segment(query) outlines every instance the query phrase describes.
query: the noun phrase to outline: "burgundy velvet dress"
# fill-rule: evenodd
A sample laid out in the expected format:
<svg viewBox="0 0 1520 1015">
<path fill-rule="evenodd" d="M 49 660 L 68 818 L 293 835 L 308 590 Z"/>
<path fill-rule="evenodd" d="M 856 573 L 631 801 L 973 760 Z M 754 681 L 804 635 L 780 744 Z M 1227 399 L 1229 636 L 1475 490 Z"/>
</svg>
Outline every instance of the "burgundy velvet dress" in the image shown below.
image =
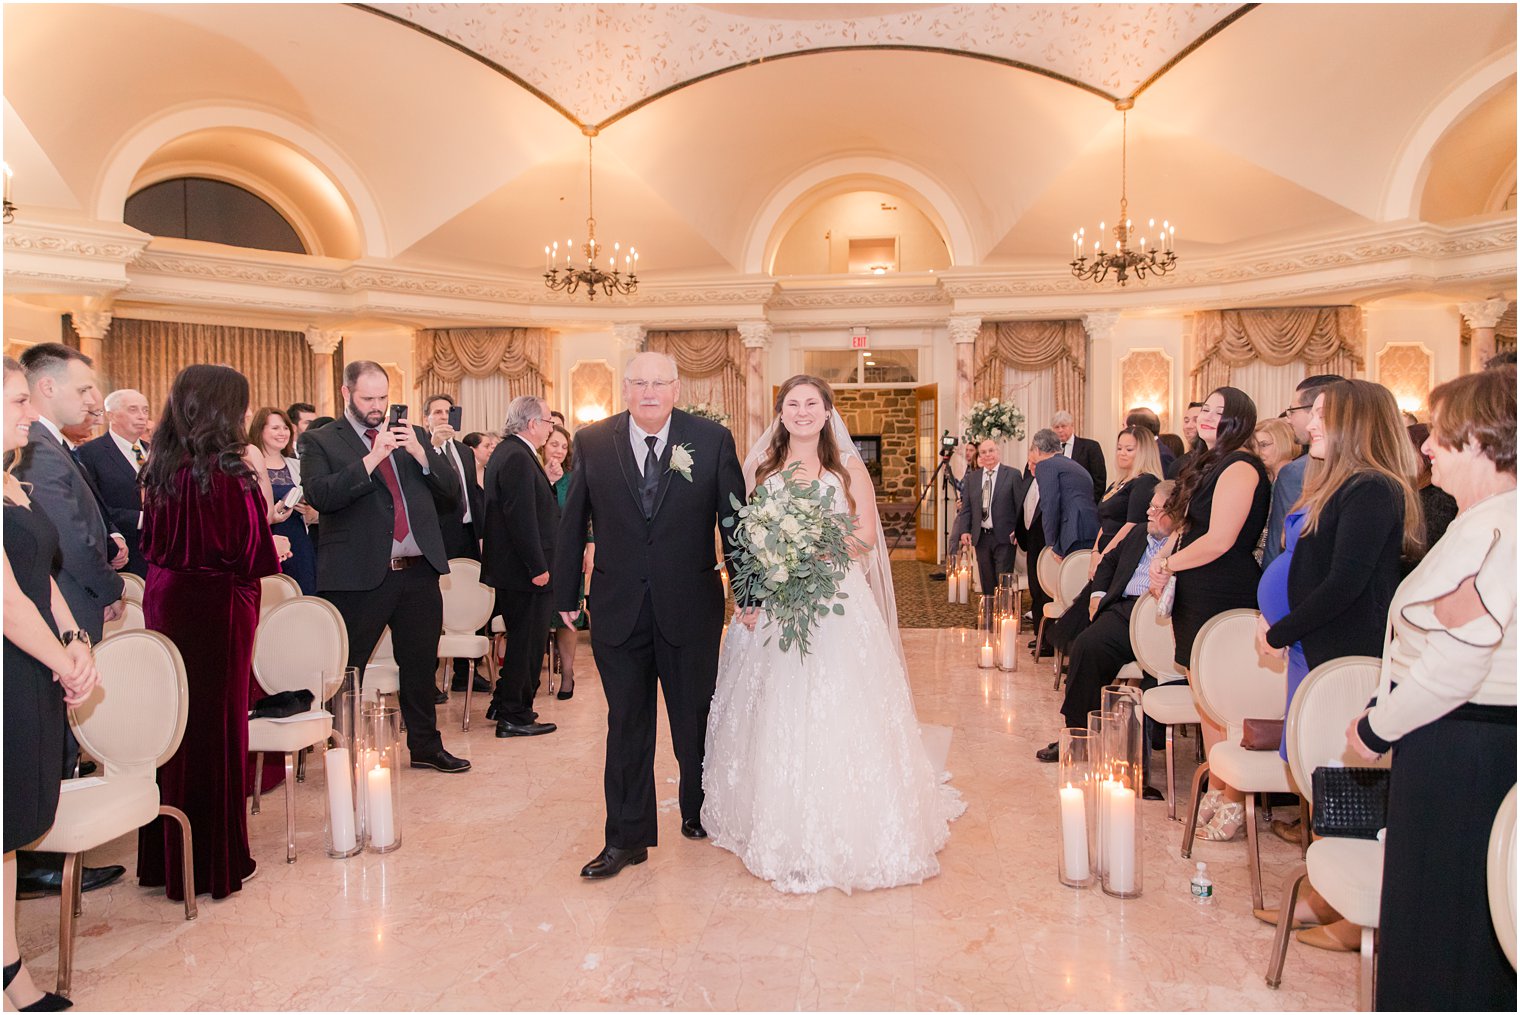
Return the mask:
<svg viewBox="0 0 1520 1015">
<path fill-rule="evenodd" d="M 149 566 L 144 603 L 146 627 L 170 637 L 184 658 L 189 688 L 189 713 L 184 738 L 176 754 L 157 771 L 162 802 L 187 813 L 193 833 L 196 893 L 221 898 L 237 891 L 255 866 L 248 845 L 245 793 L 249 696 L 254 639 L 259 615 L 261 577 L 280 571 L 262 495 L 251 479 L 242 481 L 212 469 L 210 489 L 202 493 L 186 464 L 176 475 L 177 497 L 145 503 L 141 547 Z M 177 828 L 162 817 L 140 831 L 138 874 L 142 886 L 166 886 L 169 899 L 182 900 L 182 854 Z"/>
</svg>

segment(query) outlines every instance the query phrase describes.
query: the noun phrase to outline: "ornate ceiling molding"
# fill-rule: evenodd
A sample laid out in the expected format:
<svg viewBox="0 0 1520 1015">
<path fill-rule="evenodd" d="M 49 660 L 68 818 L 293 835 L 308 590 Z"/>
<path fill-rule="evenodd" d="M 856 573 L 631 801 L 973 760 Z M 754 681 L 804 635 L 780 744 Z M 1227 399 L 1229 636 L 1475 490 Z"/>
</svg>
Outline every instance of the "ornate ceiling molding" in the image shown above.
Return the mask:
<svg viewBox="0 0 1520 1015">
<path fill-rule="evenodd" d="M 6 227 L 2 239 L 8 262 L 12 255 L 37 254 L 91 260 L 125 263 L 136 258 L 152 239 L 148 235 L 119 224 L 112 228 L 110 224 L 79 224 L 60 222 L 32 223 L 19 221 Z"/>
</svg>

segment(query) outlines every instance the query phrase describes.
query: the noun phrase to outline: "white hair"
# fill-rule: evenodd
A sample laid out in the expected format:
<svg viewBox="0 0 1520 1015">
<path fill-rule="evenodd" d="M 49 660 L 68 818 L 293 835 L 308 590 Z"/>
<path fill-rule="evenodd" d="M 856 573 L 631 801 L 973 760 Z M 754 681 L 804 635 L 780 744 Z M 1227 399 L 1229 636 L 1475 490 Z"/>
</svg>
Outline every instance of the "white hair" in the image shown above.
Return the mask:
<svg viewBox="0 0 1520 1015">
<path fill-rule="evenodd" d="M 103 406 L 106 412 L 115 412 L 120 406 L 122 401 L 131 396 L 135 396 L 146 401 L 146 397 L 141 392 L 134 389 L 117 389 L 106 395 L 103 401 Z"/>
<path fill-rule="evenodd" d="M 637 354 L 630 359 L 624 370 L 623 377 L 625 381 L 630 379 L 630 374 L 636 364 L 652 358 L 660 362 L 668 368 L 669 379 L 676 381 L 679 377 L 679 370 L 677 362 L 673 356 L 660 352 L 646 350 Z"/>
<path fill-rule="evenodd" d="M 544 400 L 535 396 L 524 395 L 514 398 L 508 407 L 504 427 L 504 435 L 510 435 L 523 432 L 534 421 L 544 417 L 547 404 Z"/>
<path fill-rule="evenodd" d="M 1074 418 L 1070 412 L 1065 410 L 1062 410 L 1055 413 L 1051 419 L 1051 426 L 1074 424 Z"/>
</svg>

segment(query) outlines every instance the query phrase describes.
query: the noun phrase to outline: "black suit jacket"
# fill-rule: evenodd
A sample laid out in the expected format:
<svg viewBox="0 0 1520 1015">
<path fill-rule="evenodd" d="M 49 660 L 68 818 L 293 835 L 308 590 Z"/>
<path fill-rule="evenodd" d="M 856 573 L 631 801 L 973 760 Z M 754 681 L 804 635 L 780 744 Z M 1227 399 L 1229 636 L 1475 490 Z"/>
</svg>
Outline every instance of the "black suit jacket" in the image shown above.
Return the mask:
<svg viewBox="0 0 1520 1015">
<path fill-rule="evenodd" d="M 345 416 L 323 428 L 307 431 L 300 440 L 302 484 L 306 500 L 321 514 L 317 560 L 317 586 L 320 591 L 364 591 L 378 587 L 384 581 L 392 554 L 393 500 L 377 468 L 373 473 L 365 471 L 366 444 Z M 409 525 L 426 560 L 440 575 L 450 570 L 438 519 L 439 512 L 453 509 L 460 491 L 456 472 L 449 468 L 430 468 L 426 474 L 412 455 L 398 451 L 391 456 L 408 510 Z M 427 433 L 414 425 L 417 441 L 425 448 L 429 448 Z"/>
<path fill-rule="evenodd" d="M 466 557 L 478 560 L 481 551 L 477 541 L 483 537 L 484 527 L 483 521 L 484 495 L 478 480 L 473 450 L 457 441 L 451 441 L 438 448 L 430 448 L 429 457 L 437 468 L 447 467 L 453 471 L 457 480 L 461 477 L 449 452 L 452 447 L 463 467 L 463 496 L 459 497 L 452 509 L 439 511 L 439 519 L 445 547 L 450 557 Z M 473 535 L 465 529 L 464 516 L 468 504 Z"/>
<path fill-rule="evenodd" d="M 1074 549 L 1091 548 L 1098 534 L 1098 522 L 1095 499 L 1085 482 L 1089 477 L 1075 462 L 1060 455 L 1054 455 L 1041 461 L 1035 468 L 1035 480 L 1039 486 L 1039 505 L 1037 514 L 1042 520 L 1046 545 L 1052 546 L 1058 556 L 1065 557 Z"/>
<path fill-rule="evenodd" d="M 1043 515 L 1038 504 L 1030 523 L 1026 526 L 1024 516 L 1024 502 L 1031 494 L 1035 488 L 1035 479 L 1033 470 L 1026 464 L 1021 474 L 1023 480 L 1020 497 L 1015 512 L 1015 540 L 1020 550 L 1024 552 L 1028 561 L 1035 562 L 1039 552 L 1046 545 L 1043 526 Z"/>
<path fill-rule="evenodd" d="M 1012 543 L 1017 517 L 1021 512 L 1024 496 L 1023 479 L 1019 471 L 1005 465 L 998 465 L 993 489 L 992 506 L 992 529 L 996 546 Z M 983 470 L 978 468 L 967 471 L 962 484 L 961 506 L 952 527 L 951 538 L 952 545 L 956 544 L 963 533 L 971 534 L 974 542 L 982 532 L 982 494 Z"/>
<path fill-rule="evenodd" d="M 1093 482 L 1095 501 L 1101 500 L 1107 486 L 1106 477 L 1106 465 L 1102 449 L 1098 442 L 1088 438 L 1077 436 L 1073 440 L 1071 459 L 1084 468 L 1090 476 Z"/>
<path fill-rule="evenodd" d="M 724 601 L 715 548 L 719 520 L 734 514 L 731 497 L 743 504 L 747 492 L 731 431 L 716 423 L 675 409 L 661 466 L 663 471 L 653 517 L 646 521 L 639 493 L 641 474 L 629 442 L 630 423 L 627 411 L 581 429 L 575 435 L 571 480 L 556 542 L 553 586 L 557 611 L 578 610 L 581 570 L 588 525 L 594 525 L 597 550 L 591 583 L 596 605 L 593 639 L 615 645 L 626 641 L 636 626 L 646 593 L 651 599 L 654 618 L 662 638 L 676 645 L 718 634 L 723 623 Z M 670 468 L 671 451 L 680 444 L 689 447 L 693 461 L 690 482 Z M 732 553 L 731 531 L 723 529 L 724 543 Z"/>
<path fill-rule="evenodd" d="M 1104 594 L 1094 617 L 1123 598 L 1123 594 L 1144 554 L 1148 541 L 1148 529 L 1146 525 L 1137 524 L 1116 548 L 1103 556 L 1094 574 L 1092 585 L 1094 591 L 1103 590 Z"/>
<path fill-rule="evenodd" d="M 493 588 L 527 592 L 537 588 L 531 579 L 550 571 L 561 512 L 557 500 L 535 452 L 517 435 L 507 435 L 495 449 L 487 465 L 483 529 L 482 581 Z"/>
<path fill-rule="evenodd" d="M 77 449 L 79 460 L 105 506 L 109 522 L 123 537 L 129 549 L 128 563 L 123 569 L 146 579 L 147 565 L 140 551 L 141 492 L 137 471 L 122 453 L 109 432 L 86 443 Z M 145 453 L 149 450 L 148 441 L 140 441 Z"/>
</svg>

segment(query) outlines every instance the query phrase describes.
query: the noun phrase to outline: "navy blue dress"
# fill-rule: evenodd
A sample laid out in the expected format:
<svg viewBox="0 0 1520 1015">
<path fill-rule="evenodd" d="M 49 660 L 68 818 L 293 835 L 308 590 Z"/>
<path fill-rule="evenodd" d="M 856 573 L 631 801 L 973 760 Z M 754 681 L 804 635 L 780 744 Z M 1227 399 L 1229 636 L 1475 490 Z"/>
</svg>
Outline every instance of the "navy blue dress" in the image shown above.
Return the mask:
<svg viewBox="0 0 1520 1015">
<path fill-rule="evenodd" d="M 294 512 L 286 520 L 271 526 L 271 530 L 274 534 L 288 537 L 292 556 L 280 564 L 282 572 L 296 580 L 305 596 L 316 596 L 316 551 L 303 519 L 299 512 Z M 274 498 L 277 503 L 295 486 L 289 467 L 267 470 Z"/>
<path fill-rule="evenodd" d="M 1265 569 L 1258 587 L 1258 604 L 1261 612 L 1269 624 L 1276 624 L 1291 612 L 1288 584 L 1289 570 L 1307 513 L 1307 508 L 1300 508 L 1287 516 L 1284 522 L 1285 548 Z M 1294 642 L 1288 647 L 1287 692 L 1285 715 L 1299 686 L 1310 670 L 1301 642 Z M 1279 747 L 1279 753 L 1283 760 L 1287 761 L 1285 740 Z"/>
</svg>

